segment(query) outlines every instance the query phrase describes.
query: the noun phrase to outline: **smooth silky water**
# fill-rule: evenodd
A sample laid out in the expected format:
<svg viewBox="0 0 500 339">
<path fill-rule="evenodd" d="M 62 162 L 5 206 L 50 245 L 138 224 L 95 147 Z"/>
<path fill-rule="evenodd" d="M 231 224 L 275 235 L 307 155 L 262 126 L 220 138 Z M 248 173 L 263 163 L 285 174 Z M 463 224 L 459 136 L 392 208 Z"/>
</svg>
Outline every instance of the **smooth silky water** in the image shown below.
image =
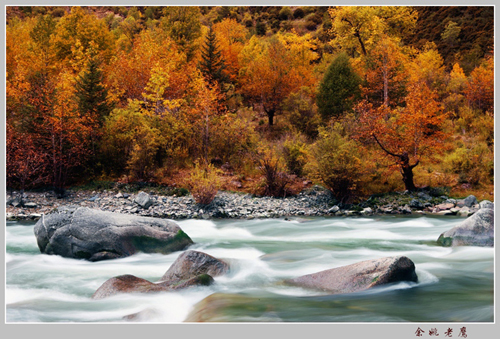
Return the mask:
<svg viewBox="0 0 500 339">
<path fill-rule="evenodd" d="M 173 292 L 119 295 L 101 300 L 92 300 L 91 296 L 107 279 L 128 273 L 155 282 L 164 274 L 181 252 L 176 252 L 168 255 L 140 253 L 127 258 L 96 262 L 64 258 L 59 256 L 40 254 L 33 231 L 34 223 L 6 222 L 6 322 L 123 322 L 126 316 L 138 313 L 134 321 L 162 323 L 176 323 L 186 321 L 241 322 L 493 322 L 494 274 L 494 249 L 477 247 L 444 248 L 436 245 L 437 236 L 464 220 L 453 217 L 427 217 L 379 216 L 366 218 L 355 217 L 300 219 L 288 221 L 283 219 L 237 220 L 182 220 L 177 223 L 196 242 L 191 248 L 229 261 L 232 269 L 229 275 L 216 277 L 214 285 Z M 352 294 L 332 295 L 282 284 L 282 280 L 362 261 L 395 255 L 405 255 L 415 262 L 419 283 L 403 282 Z M 194 306 L 209 295 L 211 301 L 200 308 Z"/>
</svg>

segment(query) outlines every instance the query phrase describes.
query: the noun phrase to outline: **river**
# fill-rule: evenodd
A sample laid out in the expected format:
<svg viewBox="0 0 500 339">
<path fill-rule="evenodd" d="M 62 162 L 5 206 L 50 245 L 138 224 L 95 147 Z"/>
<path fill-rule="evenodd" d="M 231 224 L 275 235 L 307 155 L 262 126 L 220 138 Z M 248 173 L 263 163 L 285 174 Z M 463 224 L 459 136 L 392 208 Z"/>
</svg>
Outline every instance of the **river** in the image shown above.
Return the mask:
<svg viewBox="0 0 500 339">
<path fill-rule="evenodd" d="M 134 321 L 161 323 L 177 323 L 184 322 L 197 303 L 211 295 L 212 302 L 204 309 L 197 308 L 196 316 L 190 316 L 188 320 L 199 320 L 223 322 L 486 322 L 494 322 L 494 249 L 477 247 L 444 248 L 436 245 L 438 236 L 464 219 L 453 217 L 375 216 L 371 217 L 339 217 L 289 220 L 279 219 L 232 220 L 182 220 L 177 223 L 196 242 L 191 248 L 230 261 L 232 269 L 229 275 L 215 278 L 213 286 L 192 288 L 188 290 L 147 295 L 133 294 L 116 296 L 101 300 L 92 300 L 91 296 L 106 279 L 123 274 L 130 274 L 152 281 L 157 281 L 177 258 L 180 252 L 165 255 L 140 253 L 127 258 L 97 262 L 90 262 L 40 254 L 33 231 L 34 222 L 6 222 L 6 322 L 46 322 L 123 322 L 126 316 L 138 313 Z M 353 294 L 331 295 L 281 284 L 281 280 L 349 264 L 394 255 L 405 255 L 415 262 L 419 283 L 403 282 Z"/>
</svg>

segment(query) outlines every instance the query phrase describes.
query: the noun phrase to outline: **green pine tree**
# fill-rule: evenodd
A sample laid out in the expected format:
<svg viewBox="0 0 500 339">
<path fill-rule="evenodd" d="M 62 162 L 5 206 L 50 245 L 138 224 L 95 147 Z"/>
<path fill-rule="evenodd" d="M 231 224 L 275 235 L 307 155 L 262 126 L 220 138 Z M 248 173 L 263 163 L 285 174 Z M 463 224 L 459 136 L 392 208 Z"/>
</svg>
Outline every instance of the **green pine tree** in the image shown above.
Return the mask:
<svg viewBox="0 0 500 339">
<path fill-rule="evenodd" d="M 78 104 L 78 109 L 81 115 L 94 115 L 98 120 L 101 125 L 105 117 L 108 116 L 112 109 L 112 107 L 107 98 L 108 94 L 106 89 L 103 85 L 103 76 L 102 72 L 99 68 L 99 64 L 96 58 L 91 58 L 87 64 L 85 70 L 77 77 L 75 86 L 76 88 L 76 96 Z"/>
<path fill-rule="evenodd" d="M 211 27 L 207 37 L 204 46 L 202 46 L 202 59 L 199 64 L 199 67 L 203 74 L 209 82 L 210 84 L 214 84 L 216 82 L 222 87 L 224 83 L 230 81 L 224 71 L 226 67 L 225 63 L 218 46 L 217 45 L 216 36 Z"/>
<path fill-rule="evenodd" d="M 113 108 L 107 97 L 108 95 L 107 91 L 103 84 L 103 76 L 102 72 L 99 68 L 99 63 L 96 58 L 91 58 L 88 62 L 83 72 L 77 77 L 75 85 L 76 92 L 75 94 L 78 105 L 78 111 L 81 116 L 86 116 L 90 118 L 88 123 L 92 130 L 90 134 L 89 146 L 90 156 L 88 162 L 81 171 L 86 172 L 86 175 L 92 177 L 98 175 L 102 170 L 100 158 L 101 155 L 99 142 L 101 135 L 101 129 L 104 123 L 105 119 L 109 114 Z"/>
<path fill-rule="evenodd" d="M 333 117 L 340 117 L 346 112 L 350 111 L 355 101 L 359 98 L 361 93 L 360 89 L 361 79 L 358 74 L 355 73 L 350 64 L 348 56 L 344 53 L 337 56 L 330 65 L 325 74 L 320 84 L 316 101 L 320 113 L 324 121 L 326 121 Z"/>
</svg>

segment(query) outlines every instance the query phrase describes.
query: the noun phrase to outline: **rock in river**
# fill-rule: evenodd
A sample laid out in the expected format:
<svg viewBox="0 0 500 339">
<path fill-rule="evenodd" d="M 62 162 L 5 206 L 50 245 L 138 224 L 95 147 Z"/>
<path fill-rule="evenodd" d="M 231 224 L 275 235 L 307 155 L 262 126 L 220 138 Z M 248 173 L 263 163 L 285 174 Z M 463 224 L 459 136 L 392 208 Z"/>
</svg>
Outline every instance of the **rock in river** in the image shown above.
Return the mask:
<svg viewBox="0 0 500 339">
<path fill-rule="evenodd" d="M 108 280 L 101 285 L 92 296 L 92 299 L 103 299 L 117 294 L 128 293 L 146 293 L 168 291 L 182 289 L 193 286 L 207 286 L 213 283 L 213 278 L 207 274 L 202 274 L 185 280 L 178 284 L 171 284 L 164 282 L 154 283 L 144 279 L 131 275 L 125 275 L 114 277 Z"/>
<path fill-rule="evenodd" d="M 159 281 L 165 281 L 175 283 L 202 274 L 207 274 L 213 277 L 225 274 L 229 269 L 229 265 L 224 261 L 211 256 L 206 253 L 190 250 L 181 254 L 162 277 Z"/>
<path fill-rule="evenodd" d="M 103 283 L 91 298 L 96 299 L 100 299 L 121 293 L 144 293 L 177 290 L 187 288 L 192 286 L 209 285 L 214 281 L 212 276 L 218 276 L 226 273 L 229 269 L 229 265 L 225 262 L 221 260 L 204 253 L 190 250 L 181 254 L 158 282 L 154 283 L 147 280 L 130 275 L 123 275 L 112 278 Z"/>
<path fill-rule="evenodd" d="M 494 210 L 491 208 L 482 208 L 458 225 L 440 235 L 437 241 L 439 245 L 446 246 L 494 246 Z"/>
<path fill-rule="evenodd" d="M 39 248 L 42 253 L 60 255 L 64 257 L 85 259 L 93 261 L 125 257 L 138 252 L 167 254 L 176 251 L 182 250 L 193 243 L 189 236 L 183 232 L 177 224 L 168 220 L 95 210 L 83 207 L 77 208 L 65 208 L 44 216 L 35 225 L 34 230 Z"/>
<path fill-rule="evenodd" d="M 418 278 L 415 271 L 415 265 L 410 259 L 404 256 L 396 256 L 364 261 L 341 267 L 331 269 L 303 276 L 285 281 L 287 284 L 309 288 L 322 290 L 334 294 L 340 294 L 356 292 L 368 289 L 376 286 L 403 281 L 408 281 L 417 282 Z"/>
</svg>

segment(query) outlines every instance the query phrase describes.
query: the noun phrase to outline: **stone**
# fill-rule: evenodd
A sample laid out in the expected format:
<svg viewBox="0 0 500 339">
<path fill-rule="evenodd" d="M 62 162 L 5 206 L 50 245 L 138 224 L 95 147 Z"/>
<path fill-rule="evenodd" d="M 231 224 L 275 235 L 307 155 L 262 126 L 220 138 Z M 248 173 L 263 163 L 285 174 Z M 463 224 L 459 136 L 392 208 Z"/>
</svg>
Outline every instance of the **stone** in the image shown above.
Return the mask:
<svg viewBox="0 0 500 339">
<path fill-rule="evenodd" d="M 131 275 L 123 275 L 115 277 L 108 280 L 100 286 L 92 296 L 92 299 L 101 299 L 115 295 L 121 293 L 140 293 L 165 290 L 160 286 L 158 286 L 151 282 L 147 280 Z"/>
<path fill-rule="evenodd" d="M 121 192 L 117 194 L 114 196 L 114 197 L 118 199 L 121 198 L 123 198 L 123 194 Z"/>
<path fill-rule="evenodd" d="M 393 212 L 393 208 L 391 207 L 382 207 L 381 210 L 383 213 L 390 214 Z"/>
<path fill-rule="evenodd" d="M 407 205 L 402 206 L 404 207 L 400 207 L 400 211 L 404 214 L 411 214 L 412 212 L 411 208 Z"/>
<path fill-rule="evenodd" d="M 415 265 L 410 259 L 404 256 L 394 256 L 371 260 L 364 261 L 307 275 L 285 281 L 286 284 L 320 290 L 333 294 L 340 294 L 358 292 L 382 285 L 404 281 L 418 282 L 418 278 L 415 271 Z"/>
<path fill-rule="evenodd" d="M 451 246 L 475 246 L 492 247 L 494 244 L 494 210 L 485 208 L 486 209 L 481 209 L 458 225 L 440 235 L 437 241 L 440 245 L 448 247 Z"/>
<path fill-rule="evenodd" d="M 453 215 L 456 213 L 454 213 L 450 210 L 442 210 L 440 211 L 436 210 L 435 212 L 433 211 L 434 214 L 441 216 L 446 216 Z"/>
<path fill-rule="evenodd" d="M 213 277 L 222 275 L 228 272 L 229 268 L 229 264 L 222 260 L 216 258 L 205 253 L 191 250 L 188 250 L 180 255 L 167 271 L 160 279 L 161 282 L 176 283 L 203 274 L 207 274 Z"/>
<path fill-rule="evenodd" d="M 471 207 L 476 204 L 478 204 L 478 202 L 475 196 L 473 195 L 469 195 L 469 196 L 465 198 L 463 202 L 466 207 Z"/>
<path fill-rule="evenodd" d="M 335 213 L 339 211 L 341 209 L 336 205 L 332 207 L 326 212 L 331 213 Z"/>
<path fill-rule="evenodd" d="M 443 203 L 436 206 L 435 207 L 437 210 L 438 211 L 448 210 L 456 206 L 455 205 L 454 203 Z"/>
<path fill-rule="evenodd" d="M 11 198 L 10 205 L 12 205 L 14 207 L 22 207 L 24 206 L 22 197 L 16 197 L 12 199 Z"/>
<path fill-rule="evenodd" d="M 418 199 L 412 199 L 410 202 L 409 206 L 412 208 L 419 209 L 417 210 L 421 210 L 425 207 L 424 206 Z"/>
<path fill-rule="evenodd" d="M 458 216 L 463 217 L 467 217 L 471 215 L 471 213 L 469 209 L 469 208 L 464 206 L 464 207 L 461 208 L 457 213 Z"/>
<path fill-rule="evenodd" d="M 484 200 L 479 203 L 479 208 L 482 209 L 494 209 L 494 204 L 490 201 L 488 200 Z"/>
<path fill-rule="evenodd" d="M 429 201 L 433 198 L 431 196 L 424 192 L 420 192 L 416 195 L 420 198 L 427 201 Z"/>
<path fill-rule="evenodd" d="M 147 280 L 131 275 L 124 275 L 115 277 L 108 280 L 99 287 L 93 295 L 91 299 L 103 299 L 117 294 L 130 293 L 147 293 L 177 290 L 183 289 L 194 286 L 207 286 L 213 283 L 213 278 L 209 275 L 203 274 L 191 278 L 174 285 L 170 285 L 164 282 L 157 283 L 153 283 Z"/>
<path fill-rule="evenodd" d="M 32 202 L 26 202 L 28 203 L 24 203 L 24 207 L 29 208 L 36 208 L 39 206 L 36 203 Z"/>
<path fill-rule="evenodd" d="M 360 212 L 363 215 L 368 215 L 373 214 L 373 210 L 369 207 L 365 208 Z"/>
<path fill-rule="evenodd" d="M 183 232 L 175 222 L 169 220 L 94 210 L 83 206 L 75 209 L 63 208 L 42 217 L 33 227 L 39 248 L 42 253 L 60 255 L 65 257 L 95 261 L 117 258 L 126 257 L 138 252 L 167 254 L 176 251 L 182 250 L 193 243 L 189 236 Z"/>
<path fill-rule="evenodd" d="M 136 203 L 144 209 L 148 209 L 153 203 L 153 202 L 149 194 L 146 193 L 141 191 L 136 197 L 134 200 L 135 204 Z"/>
</svg>

